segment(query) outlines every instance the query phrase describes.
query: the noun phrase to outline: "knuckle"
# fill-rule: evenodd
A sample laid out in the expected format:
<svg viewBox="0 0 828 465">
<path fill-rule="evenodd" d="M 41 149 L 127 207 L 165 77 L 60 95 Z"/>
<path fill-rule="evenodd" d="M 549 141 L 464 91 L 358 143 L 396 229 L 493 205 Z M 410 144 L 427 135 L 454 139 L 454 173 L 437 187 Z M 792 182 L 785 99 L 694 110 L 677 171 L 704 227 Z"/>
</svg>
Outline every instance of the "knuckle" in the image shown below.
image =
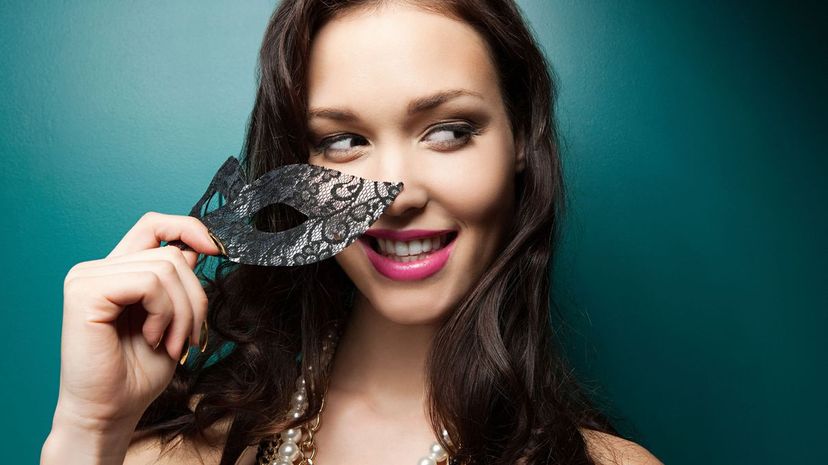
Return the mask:
<svg viewBox="0 0 828 465">
<path fill-rule="evenodd" d="M 196 300 L 196 302 L 200 309 L 205 310 L 205 312 L 207 308 L 209 303 L 209 300 L 206 294 L 202 289 L 201 291 L 197 293 Z"/>
<path fill-rule="evenodd" d="M 68 285 L 69 281 L 73 280 L 79 269 L 79 267 L 80 263 L 76 263 L 68 270 L 64 278 L 64 288 Z"/>
<path fill-rule="evenodd" d="M 194 313 L 200 317 L 206 316 L 208 308 L 208 300 L 206 296 L 203 292 L 199 292 L 194 298 L 194 303 L 193 301 L 194 309 Z"/>
<path fill-rule="evenodd" d="M 163 247 L 163 254 L 169 259 L 175 261 L 183 261 L 184 259 L 183 251 L 180 248 L 172 246 Z"/>
<path fill-rule="evenodd" d="M 63 281 L 64 291 L 68 292 L 72 292 L 76 291 L 79 283 L 78 281 L 83 277 L 82 271 L 92 262 L 83 261 L 74 264 L 67 272 L 65 276 Z"/>
<path fill-rule="evenodd" d="M 150 271 L 146 271 L 141 273 L 140 275 L 143 280 L 146 287 L 150 289 L 156 289 L 163 288 L 163 283 L 158 275 Z"/>
<path fill-rule="evenodd" d="M 154 220 L 159 214 L 158 212 L 152 211 L 148 211 L 143 214 L 139 220 L 139 222 L 143 222 L 150 221 Z"/>
<path fill-rule="evenodd" d="M 176 266 L 169 261 L 165 260 L 160 260 L 157 265 L 158 269 L 158 273 L 163 276 L 168 278 L 174 276 L 172 275 L 177 275 Z"/>
<path fill-rule="evenodd" d="M 73 295 L 78 293 L 78 287 L 81 285 L 80 278 L 73 275 L 68 274 L 64 282 L 64 295 Z"/>
<path fill-rule="evenodd" d="M 71 274 L 74 275 L 84 270 L 92 267 L 98 265 L 108 263 L 109 259 L 105 258 L 97 259 L 83 261 L 74 264 L 67 272 L 67 276 Z"/>
</svg>

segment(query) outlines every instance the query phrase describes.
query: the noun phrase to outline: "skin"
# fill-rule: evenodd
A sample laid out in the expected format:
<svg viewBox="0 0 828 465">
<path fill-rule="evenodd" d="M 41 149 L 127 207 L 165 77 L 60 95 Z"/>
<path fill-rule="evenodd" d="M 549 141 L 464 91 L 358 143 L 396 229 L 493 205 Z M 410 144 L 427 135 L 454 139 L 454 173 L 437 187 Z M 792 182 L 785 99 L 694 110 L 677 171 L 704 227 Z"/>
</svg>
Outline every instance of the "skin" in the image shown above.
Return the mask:
<svg viewBox="0 0 828 465">
<path fill-rule="evenodd" d="M 310 120 L 315 147 L 322 138 L 345 133 L 354 135 L 311 157 L 310 163 L 377 180 L 403 181 L 406 187 L 373 227 L 395 229 L 459 229 L 455 251 L 443 271 L 421 281 L 395 282 L 376 273 L 358 243 L 342 251 L 335 259 L 358 288 L 353 313 L 337 349 L 321 429 L 316 433 L 317 463 L 404 464 L 417 462 L 434 439 L 424 407 L 425 356 L 437 327 L 495 257 L 514 204 L 514 176 L 525 167 L 520 142 L 513 137 L 485 43 L 469 26 L 445 16 L 394 4 L 377 11 L 352 11 L 324 25 L 314 42 L 309 71 L 309 108 L 346 108 L 359 118 L 349 122 L 318 118 Z M 200 253 L 218 253 L 203 224 L 191 217 L 153 213 L 144 216 L 105 259 L 83 262 L 68 272 L 64 287 L 64 323 L 60 393 L 52 430 L 42 449 L 41 465 L 64 463 L 141 465 L 191 463 L 217 464 L 231 418 L 225 418 L 206 432 L 212 444 L 188 442 L 159 457 L 160 447 L 156 439 L 133 434 L 140 414 L 169 382 L 187 333 L 197 341 L 198 327 L 206 309 L 206 299 L 192 272 L 197 253 L 159 246 L 159 241 L 182 240 Z M 637 443 L 585 429 L 584 436 L 592 453 L 601 464 L 658 465 L 662 463 Z M 477 95 L 457 97 L 428 112 L 409 117 L 405 110 L 412 100 L 450 89 L 464 89 Z M 125 305 L 140 302 L 153 317 L 125 334 L 117 331 L 115 322 Z M 466 120 L 478 124 L 480 132 L 469 139 L 436 126 Z M 255 445 L 244 451 L 238 465 L 255 464 Z M 169 336 L 156 352 L 151 348 L 165 329 Z M 90 354 L 106 354 L 88 369 Z"/>
</svg>

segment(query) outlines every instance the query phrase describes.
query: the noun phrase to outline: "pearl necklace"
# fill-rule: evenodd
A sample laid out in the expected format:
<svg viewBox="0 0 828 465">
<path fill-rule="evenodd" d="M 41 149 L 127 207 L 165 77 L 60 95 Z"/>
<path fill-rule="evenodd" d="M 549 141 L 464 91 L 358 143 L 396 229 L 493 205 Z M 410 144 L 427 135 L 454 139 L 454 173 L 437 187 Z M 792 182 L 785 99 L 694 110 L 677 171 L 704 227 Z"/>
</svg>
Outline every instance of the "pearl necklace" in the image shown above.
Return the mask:
<svg viewBox="0 0 828 465">
<path fill-rule="evenodd" d="M 302 425 L 297 428 L 290 428 L 283 431 L 277 436 L 262 442 L 259 446 L 257 457 L 257 465 L 314 465 L 314 458 L 316 454 L 316 446 L 313 440 L 314 433 L 320 428 L 321 414 L 325 404 L 325 395 L 323 395 L 319 412 L 313 421 Z M 304 377 L 300 375 L 296 381 L 296 390 L 292 397 L 291 406 L 287 414 L 287 419 L 294 420 L 301 417 L 305 412 L 308 406 L 306 384 Z M 418 460 L 418 465 L 435 465 L 452 463 L 445 449 L 436 441 L 431 444 L 428 455 Z M 323 342 L 322 362 L 325 366 L 329 364 L 336 341 L 335 332 L 331 331 Z M 443 428 L 442 435 L 446 442 L 450 442 L 447 431 Z"/>
</svg>

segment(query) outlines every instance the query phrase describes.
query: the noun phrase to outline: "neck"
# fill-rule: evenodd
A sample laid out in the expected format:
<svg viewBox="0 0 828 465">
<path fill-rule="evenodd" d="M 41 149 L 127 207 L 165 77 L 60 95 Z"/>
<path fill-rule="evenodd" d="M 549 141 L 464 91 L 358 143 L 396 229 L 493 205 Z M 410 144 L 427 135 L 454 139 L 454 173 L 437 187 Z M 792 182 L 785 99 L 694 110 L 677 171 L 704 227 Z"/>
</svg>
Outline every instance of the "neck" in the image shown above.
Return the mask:
<svg viewBox="0 0 828 465">
<path fill-rule="evenodd" d="M 379 412 L 399 412 L 401 408 L 421 410 L 425 399 L 426 359 L 437 325 L 433 324 L 414 325 L 397 323 L 388 319 L 375 309 L 370 302 L 357 292 L 353 308 L 337 346 L 333 361 L 329 389 L 361 400 Z"/>
</svg>

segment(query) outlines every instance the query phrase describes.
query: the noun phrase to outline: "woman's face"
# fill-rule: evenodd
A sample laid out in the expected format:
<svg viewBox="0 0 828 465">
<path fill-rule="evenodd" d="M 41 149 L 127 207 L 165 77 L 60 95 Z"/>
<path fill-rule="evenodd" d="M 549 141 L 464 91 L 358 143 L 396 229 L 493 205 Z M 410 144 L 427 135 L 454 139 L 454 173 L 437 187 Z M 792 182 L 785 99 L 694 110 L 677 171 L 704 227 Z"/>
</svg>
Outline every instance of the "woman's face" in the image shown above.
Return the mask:
<svg viewBox="0 0 828 465">
<path fill-rule="evenodd" d="M 404 182 L 404 188 L 366 234 L 334 257 L 358 289 L 357 302 L 366 297 L 372 308 L 392 321 L 403 324 L 433 323 L 445 317 L 479 278 L 496 255 L 514 211 L 514 177 L 524 166 L 522 151 L 517 149 L 498 85 L 497 75 L 483 38 L 463 22 L 415 8 L 395 5 L 371 12 L 355 10 L 334 19 L 319 30 L 312 46 L 308 80 L 311 145 L 309 163 L 378 181 Z M 376 239 L 378 228 L 401 240 Z M 428 239 L 411 241 L 407 231 Z M 402 259 L 396 254 L 417 256 Z"/>
</svg>

